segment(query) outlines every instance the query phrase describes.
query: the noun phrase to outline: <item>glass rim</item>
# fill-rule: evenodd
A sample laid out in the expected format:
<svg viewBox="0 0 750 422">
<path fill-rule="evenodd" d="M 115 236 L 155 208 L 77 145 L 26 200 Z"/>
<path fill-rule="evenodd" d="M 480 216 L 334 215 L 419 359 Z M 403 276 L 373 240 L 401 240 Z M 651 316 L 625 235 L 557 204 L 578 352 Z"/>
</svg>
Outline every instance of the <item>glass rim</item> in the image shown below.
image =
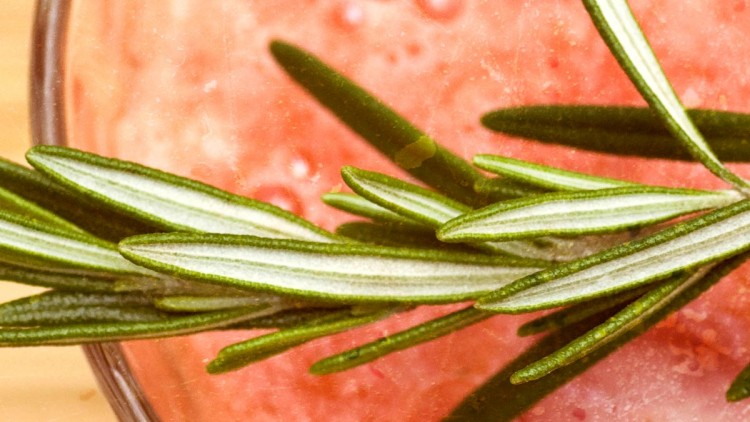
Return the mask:
<svg viewBox="0 0 750 422">
<path fill-rule="evenodd" d="M 32 34 L 32 45 L 30 69 L 30 113 L 32 144 L 67 145 L 65 110 L 65 45 L 72 0 L 36 0 Z M 95 343 L 83 346 L 83 351 L 101 390 L 120 421 L 149 421 L 156 422 L 160 420 L 131 371 L 120 343 Z"/>
</svg>

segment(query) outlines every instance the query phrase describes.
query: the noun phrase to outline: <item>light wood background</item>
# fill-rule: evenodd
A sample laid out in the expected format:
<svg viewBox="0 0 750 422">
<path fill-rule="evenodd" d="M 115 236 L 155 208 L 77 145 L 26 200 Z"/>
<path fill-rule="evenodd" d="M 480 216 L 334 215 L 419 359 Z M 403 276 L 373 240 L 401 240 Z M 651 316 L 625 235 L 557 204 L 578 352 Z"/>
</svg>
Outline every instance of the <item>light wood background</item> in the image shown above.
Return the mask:
<svg viewBox="0 0 750 422">
<path fill-rule="evenodd" d="M 0 349 L 0 421 L 83 421 L 104 422 L 117 420 L 99 390 L 80 348 L 75 347 Z M 31 29 L 34 9 L 34 0 L 0 0 L 0 156 L 19 162 L 23 162 L 23 153 L 30 144 L 28 109 L 28 74 Z M 33 293 L 34 289 L 0 281 L 0 302 Z"/>
</svg>

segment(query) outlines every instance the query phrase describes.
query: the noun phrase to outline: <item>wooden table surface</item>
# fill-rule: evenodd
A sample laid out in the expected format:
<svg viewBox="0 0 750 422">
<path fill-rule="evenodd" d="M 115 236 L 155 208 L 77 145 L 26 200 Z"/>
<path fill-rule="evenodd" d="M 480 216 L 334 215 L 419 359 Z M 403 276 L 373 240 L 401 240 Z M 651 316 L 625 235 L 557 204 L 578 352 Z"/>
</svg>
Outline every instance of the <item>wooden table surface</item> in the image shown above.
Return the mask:
<svg viewBox="0 0 750 422">
<path fill-rule="evenodd" d="M 100 391 L 79 347 L 0 349 L 0 421 L 117 421 Z M 23 153 L 30 144 L 28 109 L 28 71 L 31 27 L 33 22 L 34 2 L 30 0 L 1 0 L 0 8 L 0 156 L 19 162 L 23 162 Z M 37 290 L 12 283 L 0 282 L 0 302 L 32 293 Z"/>
</svg>

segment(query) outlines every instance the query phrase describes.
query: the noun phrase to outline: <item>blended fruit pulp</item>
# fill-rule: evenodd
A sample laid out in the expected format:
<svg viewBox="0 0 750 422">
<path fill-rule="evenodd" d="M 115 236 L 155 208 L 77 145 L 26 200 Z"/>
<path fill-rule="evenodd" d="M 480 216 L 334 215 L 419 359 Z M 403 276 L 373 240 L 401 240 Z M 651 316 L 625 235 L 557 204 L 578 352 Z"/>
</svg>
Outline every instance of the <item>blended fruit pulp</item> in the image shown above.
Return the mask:
<svg viewBox="0 0 750 422">
<path fill-rule="evenodd" d="M 72 146 L 161 168 L 282 206 L 330 230 L 348 218 L 320 203 L 320 194 L 343 187 L 338 170 L 345 164 L 397 175 L 402 173 L 360 140 L 285 76 L 267 51 L 271 39 L 281 39 L 306 48 L 365 87 L 453 151 L 468 158 L 477 153 L 494 153 L 612 177 L 672 186 L 720 188 L 724 185 L 699 165 L 618 157 L 535 143 L 494 134 L 479 125 L 479 116 L 496 108 L 527 104 L 560 103 L 640 105 L 644 103 L 604 45 L 579 1 L 342 0 L 336 1 L 130 1 L 74 2 L 67 42 L 67 133 Z M 500 316 L 460 332 L 340 374 L 318 377 L 307 374 L 307 367 L 316 360 L 446 312 L 446 307 L 417 310 L 378 324 L 317 341 L 233 373 L 211 377 L 203 367 L 224 346 L 259 333 L 225 332 L 123 344 L 134 372 L 162 420 L 358 420 L 435 420 L 443 417 L 467 395 L 532 342 L 515 336 L 515 329 L 529 317 Z M 522 420 L 652 420 L 667 421 L 708 420 L 738 421 L 750 418 L 748 403 L 727 404 L 723 396 L 730 382 L 749 360 L 750 299 L 745 266 L 706 294 L 536 405 L 522 416 Z M 750 14 L 745 1 L 633 0 L 631 4 L 677 92 L 687 106 L 750 112 Z M 747 167 L 732 166 L 747 177 Z"/>
</svg>

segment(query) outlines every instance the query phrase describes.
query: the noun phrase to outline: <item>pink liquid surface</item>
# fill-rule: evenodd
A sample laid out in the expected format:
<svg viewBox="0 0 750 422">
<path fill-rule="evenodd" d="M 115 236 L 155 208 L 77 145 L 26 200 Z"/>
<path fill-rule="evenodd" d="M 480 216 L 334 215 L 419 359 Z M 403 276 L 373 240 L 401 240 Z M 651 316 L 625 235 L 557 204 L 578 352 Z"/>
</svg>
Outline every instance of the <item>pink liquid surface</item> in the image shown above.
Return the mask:
<svg viewBox="0 0 750 422">
<path fill-rule="evenodd" d="M 338 171 L 343 164 L 401 174 L 328 114 L 281 72 L 266 49 L 270 39 L 280 38 L 308 49 L 370 90 L 453 151 L 468 158 L 477 153 L 494 153 L 630 180 L 678 186 L 719 188 L 723 185 L 698 165 L 622 158 L 532 143 L 491 133 L 480 126 L 479 115 L 499 107 L 538 103 L 643 104 L 613 59 L 578 1 L 475 1 L 443 0 L 389 1 L 192 1 L 76 2 L 73 10 L 68 53 L 69 138 L 73 146 L 135 161 L 209 182 L 237 193 L 276 203 L 331 230 L 346 217 L 319 202 L 320 194 L 343 187 Z M 517 326 L 529 317 L 502 316 L 450 336 L 343 373 L 322 377 L 308 375 L 305 368 L 320 358 L 446 312 L 442 309 L 421 309 L 386 322 L 308 344 L 302 348 L 227 375 L 208 376 L 203 368 L 221 347 L 258 333 L 213 333 L 173 339 L 129 342 L 125 346 L 135 373 L 163 420 L 376 420 L 423 421 L 443 418 L 460 400 L 531 343 L 514 335 Z M 726 404 L 724 390 L 750 358 L 747 347 L 750 303 L 746 266 L 699 299 L 529 410 L 522 420 L 660 420 L 748 420 L 750 404 Z M 677 92 L 687 106 L 750 112 L 750 14 L 745 1 L 633 1 L 632 6 Z M 747 167 L 734 166 L 742 175 L 750 176 Z"/>
</svg>

